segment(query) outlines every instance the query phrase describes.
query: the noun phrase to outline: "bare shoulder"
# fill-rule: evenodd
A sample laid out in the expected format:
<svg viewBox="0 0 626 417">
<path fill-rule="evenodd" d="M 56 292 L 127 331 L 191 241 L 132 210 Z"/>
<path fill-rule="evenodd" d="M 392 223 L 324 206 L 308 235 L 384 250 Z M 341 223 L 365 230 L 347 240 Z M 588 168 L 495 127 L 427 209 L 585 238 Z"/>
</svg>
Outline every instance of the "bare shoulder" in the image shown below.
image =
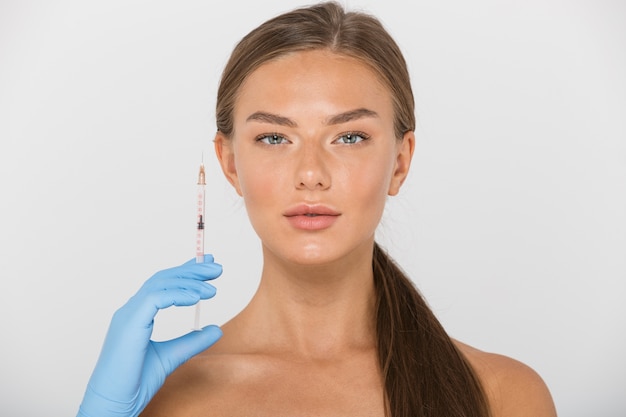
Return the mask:
<svg viewBox="0 0 626 417">
<path fill-rule="evenodd" d="M 494 417 L 556 417 L 556 411 L 552 397 L 545 383 L 538 373 L 524 363 L 506 356 L 481 351 L 468 345 L 455 341 L 457 347 L 471 364 L 482 383 L 489 400 L 492 411 Z"/>
</svg>

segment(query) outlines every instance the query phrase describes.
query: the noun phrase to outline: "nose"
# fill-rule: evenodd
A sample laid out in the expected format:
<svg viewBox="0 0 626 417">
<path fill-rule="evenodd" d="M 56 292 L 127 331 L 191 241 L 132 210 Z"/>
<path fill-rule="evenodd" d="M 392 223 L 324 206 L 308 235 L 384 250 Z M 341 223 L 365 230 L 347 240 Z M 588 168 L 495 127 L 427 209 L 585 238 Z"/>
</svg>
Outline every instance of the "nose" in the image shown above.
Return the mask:
<svg viewBox="0 0 626 417">
<path fill-rule="evenodd" d="M 328 189 L 331 185 L 331 177 L 328 165 L 329 161 L 329 155 L 327 155 L 321 144 L 311 143 L 302 144 L 297 160 L 295 180 L 296 189 L 307 190 L 323 190 Z"/>
</svg>

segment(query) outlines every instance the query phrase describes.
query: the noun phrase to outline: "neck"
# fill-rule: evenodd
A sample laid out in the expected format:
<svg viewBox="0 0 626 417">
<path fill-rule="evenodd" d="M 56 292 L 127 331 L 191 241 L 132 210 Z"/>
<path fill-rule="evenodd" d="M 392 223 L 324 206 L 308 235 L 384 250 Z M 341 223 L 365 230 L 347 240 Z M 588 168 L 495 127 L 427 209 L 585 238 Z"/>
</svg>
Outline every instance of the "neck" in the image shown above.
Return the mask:
<svg viewBox="0 0 626 417">
<path fill-rule="evenodd" d="M 258 325 L 264 326 L 271 338 L 272 348 L 292 352 L 308 358 L 328 358 L 350 349 L 368 349 L 375 346 L 374 322 L 375 296 L 372 268 L 372 250 L 367 248 L 335 262 L 322 265 L 297 265 L 277 259 L 264 248 L 264 264 L 260 287 L 245 311 L 248 320 L 256 321 Z"/>
</svg>

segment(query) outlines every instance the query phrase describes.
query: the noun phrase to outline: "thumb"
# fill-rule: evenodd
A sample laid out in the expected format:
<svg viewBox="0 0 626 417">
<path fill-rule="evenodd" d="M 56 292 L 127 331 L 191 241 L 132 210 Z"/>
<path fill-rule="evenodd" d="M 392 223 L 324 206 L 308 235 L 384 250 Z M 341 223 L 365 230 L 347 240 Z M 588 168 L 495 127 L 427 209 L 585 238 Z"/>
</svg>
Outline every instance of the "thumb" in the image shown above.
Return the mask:
<svg viewBox="0 0 626 417">
<path fill-rule="evenodd" d="M 215 325 L 210 325 L 203 328 L 199 331 L 194 331 L 175 339 L 164 342 L 158 342 L 153 345 L 156 352 L 161 361 L 164 371 L 168 375 L 192 357 L 205 350 L 215 343 L 222 335 L 221 329 Z"/>
</svg>

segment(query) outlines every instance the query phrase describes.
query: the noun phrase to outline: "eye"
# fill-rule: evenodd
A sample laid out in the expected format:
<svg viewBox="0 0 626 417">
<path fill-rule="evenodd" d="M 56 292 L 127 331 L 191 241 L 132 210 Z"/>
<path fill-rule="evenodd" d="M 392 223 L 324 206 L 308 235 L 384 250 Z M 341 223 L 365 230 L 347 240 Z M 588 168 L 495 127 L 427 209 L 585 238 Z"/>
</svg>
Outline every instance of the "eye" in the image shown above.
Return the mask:
<svg viewBox="0 0 626 417">
<path fill-rule="evenodd" d="M 348 132 L 340 135 L 333 143 L 346 144 L 355 144 L 369 139 L 369 136 L 361 132 Z"/>
<path fill-rule="evenodd" d="M 270 145 L 278 145 L 288 143 L 290 142 L 283 136 L 277 133 L 273 133 L 271 134 L 263 134 L 256 137 L 256 141 L 259 142 Z"/>
</svg>

